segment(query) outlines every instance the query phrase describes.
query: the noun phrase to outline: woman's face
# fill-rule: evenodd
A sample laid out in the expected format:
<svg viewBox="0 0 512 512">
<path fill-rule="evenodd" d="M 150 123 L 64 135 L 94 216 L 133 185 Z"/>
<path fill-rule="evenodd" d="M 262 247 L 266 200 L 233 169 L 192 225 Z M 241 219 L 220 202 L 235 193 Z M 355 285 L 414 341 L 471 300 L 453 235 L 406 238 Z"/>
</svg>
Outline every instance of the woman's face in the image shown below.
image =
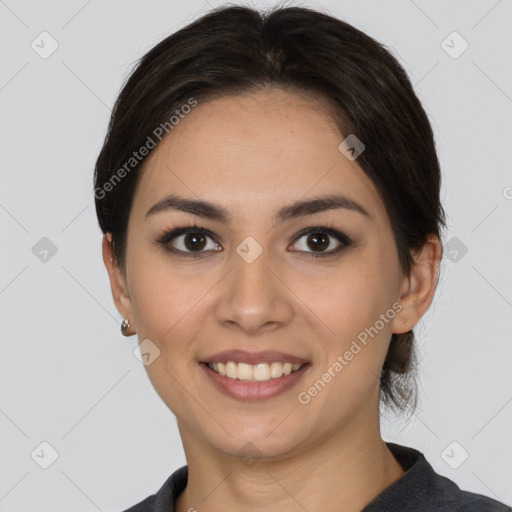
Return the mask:
<svg viewBox="0 0 512 512">
<path fill-rule="evenodd" d="M 250 446 L 262 456 L 277 457 L 296 452 L 351 429 L 376 428 L 379 392 L 379 377 L 392 333 L 409 330 L 398 311 L 405 280 L 401 275 L 395 243 L 385 207 L 372 183 L 357 164 L 338 149 L 343 138 L 319 107 L 299 95 L 275 90 L 199 103 L 150 154 L 136 190 L 128 226 L 126 276 L 128 316 L 140 339 L 152 348 L 147 373 L 159 396 L 176 415 L 182 436 L 233 455 Z M 205 363 L 233 361 L 223 371 L 261 381 L 236 380 L 215 372 Z M 176 201 L 154 208 L 172 194 L 177 199 L 209 203 L 191 209 Z M 190 228 L 189 232 L 161 241 L 173 228 Z M 308 363 L 288 376 L 286 363 Z M 314 202 L 327 196 L 338 199 L 329 203 Z"/>
</svg>

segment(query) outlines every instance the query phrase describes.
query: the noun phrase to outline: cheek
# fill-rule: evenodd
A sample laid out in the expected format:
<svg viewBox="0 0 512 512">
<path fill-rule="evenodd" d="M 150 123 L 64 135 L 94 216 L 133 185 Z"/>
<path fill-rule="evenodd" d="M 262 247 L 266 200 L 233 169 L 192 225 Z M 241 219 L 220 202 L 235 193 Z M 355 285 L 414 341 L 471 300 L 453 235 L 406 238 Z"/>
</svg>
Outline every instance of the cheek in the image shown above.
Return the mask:
<svg viewBox="0 0 512 512">
<path fill-rule="evenodd" d="M 312 311 L 326 328 L 327 339 L 332 339 L 343 345 L 356 337 L 361 331 L 374 325 L 379 319 L 391 306 L 396 298 L 394 293 L 397 288 L 398 274 L 382 257 L 366 256 L 371 251 L 365 251 L 353 256 L 331 271 L 318 275 L 313 278 L 296 280 L 295 284 L 297 294 L 308 308 Z M 390 325 L 386 323 L 384 330 L 390 330 Z"/>
<path fill-rule="evenodd" d="M 314 280 L 312 286 L 303 281 L 297 293 L 321 321 L 316 323 L 325 325 L 320 361 L 314 378 L 332 382 L 329 386 L 330 392 L 325 393 L 320 400 L 328 404 L 338 404 L 340 395 L 344 397 L 344 402 L 348 408 L 361 400 L 366 400 L 368 395 L 375 392 L 391 336 L 392 320 L 396 313 L 392 306 L 396 299 L 395 292 L 399 278 L 392 259 L 384 255 L 380 256 L 376 247 L 348 260 L 334 272 L 328 273 Z"/>
<path fill-rule="evenodd" d="M 158 395 L 174 414 L 181 415 L 187 410 L 187 392 L 189 376 L 196 370 L 197 363 L 191 355 L 194 350 L 194 344 L 202 324 L 197 321 L 198 315 L 205 315 L 204 304 L 201 300 L 209 286 L 207 282 L 175 272 L 171 265 L 153 258 L 132 255 L 131 296 L 133 312 L 140 342 L 148 338 L 158 347 L 159 353 L 152 363 L 145 367 L 148 377 Z"/>
<path fill-rule="evenodd" d="M 139 335 L 156 340 L 163 344 L 167 343 L 174 333 L 180 331 L 190 322 L 189 318 L 197 314 L 201 300 L 205 293 L 213 284 L 213 276 L 203 273 L 203 279 L 198 279 L 191 273 L 175 267 L 161 255 L 134 251 L 131 255 L 130 284 L 130 293 L 133 312 Z"/>
</svg>

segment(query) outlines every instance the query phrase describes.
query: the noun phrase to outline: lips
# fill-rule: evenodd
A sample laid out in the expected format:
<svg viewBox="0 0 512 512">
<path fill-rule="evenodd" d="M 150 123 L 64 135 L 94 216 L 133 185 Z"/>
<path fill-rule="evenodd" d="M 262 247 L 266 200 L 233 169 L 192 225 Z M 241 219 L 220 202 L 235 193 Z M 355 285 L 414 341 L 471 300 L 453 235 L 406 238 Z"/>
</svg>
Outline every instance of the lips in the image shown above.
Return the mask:
<svg viewBox="0 0 512 512">
<path fill-rule="evenodd" d="M 213 382 L 216 388 L 228 395 L 239 400 L 259 400 L 274 397 L 289 389 L 310 370 L 311 365 L 308 360 L 294 355 L 275 351 L 250 352 L 241 350 L 234 350 L 216 353 L 205 358 L 200 364 L 206 374 Z"/>
</svg>

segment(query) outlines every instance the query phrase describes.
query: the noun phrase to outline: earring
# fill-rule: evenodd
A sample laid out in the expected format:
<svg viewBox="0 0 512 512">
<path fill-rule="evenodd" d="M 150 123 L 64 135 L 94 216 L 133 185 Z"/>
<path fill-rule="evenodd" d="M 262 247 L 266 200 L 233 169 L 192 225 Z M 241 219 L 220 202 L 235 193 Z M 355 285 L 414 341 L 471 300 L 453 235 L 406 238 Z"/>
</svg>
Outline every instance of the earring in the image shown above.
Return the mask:
<svg viewBox="0 0 512 512">
<path fill-rule="evenodd" d="M 131 326 L 129 319 L 124 320 L 124 318 L 121 324 L 121 331 L 124 336 L 130 336 L 129 332 L 128 331 Z"/>
</svg>

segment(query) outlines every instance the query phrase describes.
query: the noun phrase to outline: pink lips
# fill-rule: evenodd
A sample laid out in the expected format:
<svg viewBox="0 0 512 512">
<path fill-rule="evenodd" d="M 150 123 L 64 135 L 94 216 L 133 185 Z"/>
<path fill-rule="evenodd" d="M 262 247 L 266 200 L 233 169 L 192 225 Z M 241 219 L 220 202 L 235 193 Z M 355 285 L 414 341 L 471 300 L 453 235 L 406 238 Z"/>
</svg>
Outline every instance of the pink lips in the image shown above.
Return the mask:
<svg viewBox="0 0 512 512">
<path fill-rule="evenodd" d="M 274 397 L 284 392 L 293 386 L 310 370 L 311 366 L 307 360 L 293 355 L 274 351 L 250 352 L 239 350 L 223 351 L 207 357 L 199 364 L 203 370 L 221 392 L 233 398 L 240 400 L 261 400 Z M 283 363 L 304 364 L 301 368 L 290 374 L 262 382 L 243 381 L 226 377 L 212 370 L 207 363 L 229 362 L 250 364 L 279 362 Z"/>
</svg>

